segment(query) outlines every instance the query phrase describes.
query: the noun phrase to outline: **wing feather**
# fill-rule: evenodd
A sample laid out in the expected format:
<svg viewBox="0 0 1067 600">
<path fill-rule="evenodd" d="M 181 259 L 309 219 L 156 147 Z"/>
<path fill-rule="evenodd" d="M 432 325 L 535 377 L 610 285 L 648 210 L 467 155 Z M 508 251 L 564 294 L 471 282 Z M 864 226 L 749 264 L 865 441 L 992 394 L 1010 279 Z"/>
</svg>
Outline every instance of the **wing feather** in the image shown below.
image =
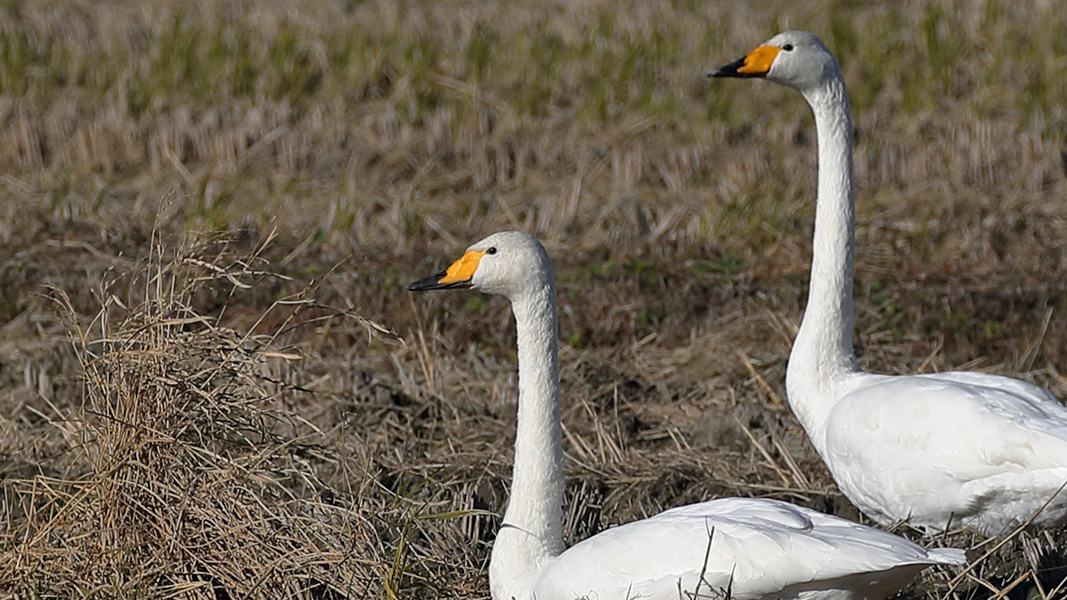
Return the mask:
<svg viewBox="0 0 1067 600">
<path fill-rule="evenodd" d="M 864 375 L 863 384 L 851 390 L 834 406 L 825 426 L 824 457 L 838 485 L 861 510 L 882 524 L 910 518 L 914 524 L 937 529 L 950 522 L 970 524 L 992 534 L 1021 522 L 1044 503 L 1063 482 L 1067 466 L 1067 409 L 1048 391 L 1028 383 L 1001 376 L 980 373 L 950 372 L 935 374 L 896 377 Z M 1048 518 L 1055 519 L 1056 508 L 1048 510 Z"/>
<path fill-rule="evenodd" d="M 934 554 L 896 535 L 775 500 L 727 498 L 671 509 L 648 519 L 609 529 L 568 549 L 544 570 L 538 585 L 537 598 L 627 598 L 677 597 L 679 588 L 692 592 L 699 585 L 706 592 L 709 585 L 721 590 L 731 585 L 735 598 L 759 598 L 794 585 L 833 580 L 865 573 L 877 573 L 908 565 L 953 564 L 962 561 L 962 553 Z"/>
</svg>

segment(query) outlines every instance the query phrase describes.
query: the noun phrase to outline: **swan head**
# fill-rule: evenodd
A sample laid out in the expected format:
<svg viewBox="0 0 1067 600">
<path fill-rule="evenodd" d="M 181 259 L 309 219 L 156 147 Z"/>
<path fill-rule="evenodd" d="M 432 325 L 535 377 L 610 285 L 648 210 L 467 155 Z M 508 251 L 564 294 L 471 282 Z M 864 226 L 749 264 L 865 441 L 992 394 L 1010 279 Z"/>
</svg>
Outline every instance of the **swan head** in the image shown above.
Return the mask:
<svg viewBox="0 0 1067 600">
<path fill-rule="evenodd" d="M 800 31 L 786 31 L 778 34 L 765 42 L 740 59 L 708 73 L 708 77 L 762 78 L 806 92 L 822 85 L 829 80 L 840 77 L 840 68 L 832 52 L 812 33 Z"/>
<path fill-rule="evenodd" d="M 542 244 L 534 237 L 524 232 L 510 231 L 493 234 L 470 246 L 463 255 L 444 271 L 409 284 L 408 291 L 421 291 L 462 288 L 471 288 L 490 294 L 502 295 L 512 299 L 551 285 L 553 276 L 551 262 Z"/>
</svg>

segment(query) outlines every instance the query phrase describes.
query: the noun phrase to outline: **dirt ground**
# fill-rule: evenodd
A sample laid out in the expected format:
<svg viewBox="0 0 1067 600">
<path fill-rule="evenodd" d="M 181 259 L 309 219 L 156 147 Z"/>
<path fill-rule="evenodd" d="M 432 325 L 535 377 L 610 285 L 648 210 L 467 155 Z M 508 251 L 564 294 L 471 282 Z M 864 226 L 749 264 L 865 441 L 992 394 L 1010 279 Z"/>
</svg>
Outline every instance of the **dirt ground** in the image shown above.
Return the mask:
<svg viewBox="0 0 1067 600">
<path fill-rule="evenodd" d="M 892 373 L 971 369 L 1023 377 L 1067 398 L 1067 100 L 1067 14 L 1054 2 L 1036 2 L 1025 12 L 995 1 L 752 3 L 562 1 L 500 2 L 229 2 L 11 2 L 0 7 L 0 587 L 0 595 L 47 598 L 488 597 L 485 565 L 506 496 L 514 426 L 515 336 L 505 300 L 468 293 L 408 295 L 403 286 L 443 268 L 470 243 L 498 229 L 523 229 L 541 237 L 554 260 L 559 290 L 568 541 L 667 508 L 723 495 L 773 497 L 863 521 L 837 489 L 785 403 L 784 368 L 806 298 L 816 168 L 813 120 L 798 94 L 763 82 L 706 80 L 703 75 L 785 28 L 815 30 L 840 57 L 854 103 L 857 186 L 856 345 L 864 369 Z M 1065 598 L 1064 532 L 1027 532 L 998 547 L 966 533 L 929 541 L 904 528 L 899 532 L 923 543 L 962 545 L 979 564 L 967 576 L 931 571 L 903 594 L 907 598 Z"/>
</svg>

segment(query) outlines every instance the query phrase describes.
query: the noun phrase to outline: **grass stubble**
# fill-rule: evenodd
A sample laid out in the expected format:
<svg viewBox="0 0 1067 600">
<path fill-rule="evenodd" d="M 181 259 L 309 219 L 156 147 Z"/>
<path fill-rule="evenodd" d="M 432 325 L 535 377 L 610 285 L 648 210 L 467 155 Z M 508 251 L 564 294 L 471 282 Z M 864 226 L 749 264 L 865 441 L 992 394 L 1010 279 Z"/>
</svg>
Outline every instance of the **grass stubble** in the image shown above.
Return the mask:
<svg viewBox="0 0 1067 600">
<path fill-rule="evenodd" d="M 144 278 L 132 286 L 144 295 L 123 300 L 113 293 L 122 276 L 101 287 L 103 304 L 98 314 L 84 322 L 61 289 L 52 290 L 53 300 L 66 321 L 83 380 L 84 397 L 77 412 L 43 417 L 61 432 L 76 457 L 62 477 L 39 475 L 30 479 L 7 478 L 9 520 L 20 524 L 8 530 L 8 546 L 0 557 L 0 585 L 36 597 L 315 597 L 341 597 L 383 577 L 376 563 L 363 560 L 377 540 L 369 521 L 390 513 L 387 507 L 364 504 L 365 473 L 346 473 L 350 486 L 342 491 L 323 483 L 306 462 L 321 454 L 322 432 L 285 407 L 301 389 L 287 382 L 287 362 L 299 358 L 277 347 L 275 336 L 257 334 L 254 327 L 241 333 L 221 325 L 219 315 L 207 318 L 192 307 L 197 294 L 227 296 L 273 274 L 255 270 L 255 262 L 220 255 L 205 261 L 191 244 L 164 258 L 160 246 L 132 276 Z M 273 308 L 306 305 L 299 297 L 286 297 L 266 309 L 260 319 L 269 318 Z"/>
<path fill-rule="evenodd" d="M 513 425 L 514 353 L 506 306 L 477 296 L 408 298 L 402 289 L 492 230 L 522 227 L 547 241 L 559 278 L 569 541 L 610 525 L 721 494 L 771 495 L 857 519 L 782 402 L 785 360 L 804 305 L 814 193 L 814 141 L 807 109 L 796 95 L 772 86 L 705 83 L 703 73 L 786 27 L 817 31 L 842 60 L 855 111 L 858 191 L 857 342 L 863 367 L 890 372 L 972 368 L 1020 375 L 1065 396 L 1064 241 L 1067 237 L 1067 73 L 1064 11 L 1046 2 L 1021 12 L 1002 2 L 792 3 L 412 2 L 217 3 L 171 0 L 149 4 L 42 2 L 0 6 L 0 472 L 4 485 L 0 539 L 0 593 L 15 597 L 484 597 L 487 554 L 505 498 Z M 905 593 L 910 597 L 1063 597 L 1063 535 L 1057 532 L 1021 533 L 1002 546 L 982 545 L 968 574 L 933 573 Z M 978 542 L 962 534 L 943 541 L 968 546 Z"/>
</svg>

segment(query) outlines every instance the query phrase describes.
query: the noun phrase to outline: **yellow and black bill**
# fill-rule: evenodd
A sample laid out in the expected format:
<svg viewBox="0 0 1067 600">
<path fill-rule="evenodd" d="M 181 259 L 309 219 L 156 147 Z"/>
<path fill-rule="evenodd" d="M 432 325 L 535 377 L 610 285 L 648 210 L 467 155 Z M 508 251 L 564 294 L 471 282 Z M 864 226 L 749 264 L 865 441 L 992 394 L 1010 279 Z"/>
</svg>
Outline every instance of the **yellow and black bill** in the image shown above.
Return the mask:
<svg viewBox="0 0 1067 600">
<path fill-rule="evenodd" d="M 447 271 L 442 271 L 434 275 L 410 283 L 407 287 L 407 291 L 423 291 L 453 289 L 466 287 L 470 287 L 470 281 L 447 281 Z"/>
<path fill-rule="evenodd" d="M 707 74 L 708 78 L 717 77 L 748 78 L 765 77 L 782 48 L 771 46 L 760 46 L 745 56 L 738 60 L 723 66 Z"/>
<path fill-rule="evenodd" d="M 412 282 L 407 287 L 407 291 L 420 291 L 441 290 L 471 287 L 474 274 L 485 251 L 468 251 L 447 269 L 432 276 Z"/>
</svg>

